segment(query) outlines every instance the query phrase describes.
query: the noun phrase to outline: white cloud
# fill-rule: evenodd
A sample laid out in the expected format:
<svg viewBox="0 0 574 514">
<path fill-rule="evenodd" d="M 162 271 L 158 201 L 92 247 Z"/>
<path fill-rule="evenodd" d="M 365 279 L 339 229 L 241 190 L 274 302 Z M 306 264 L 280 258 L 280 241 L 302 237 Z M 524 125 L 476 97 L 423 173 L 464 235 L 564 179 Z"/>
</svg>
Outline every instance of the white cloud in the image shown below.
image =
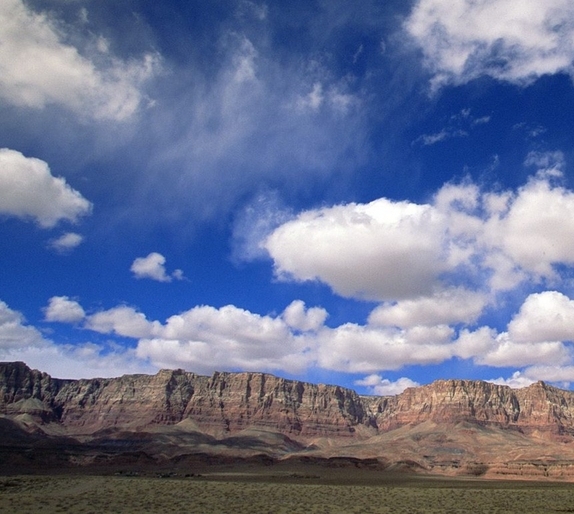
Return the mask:
<svg viewBox="0 0 574 514">
<path fill-rule="evenodd" d="M 455 332 L 445 324 L 432 327 L 417 326 L 405 330 L 388 327 L 378 328 L 348 323 L 333 329 L 325 328 L 317 334 L 317 362 L 322 368 L 350 373 L 371 373 L 383 370 L 395 370 L 407 365 L 421 365 L 441 363 L 453 356 L 453 346 L 451 342 Z"/>
<path fill-rule="evenodd" d="M 58 345 L 42 336 L 38 330 L 26 323 L 21 313 L 12 309 L 4 302 L 0 301 L 0 361 L 25 361 L 29 366 L 62 378 L 84 378 L 97 376 L 106 377 L 118 376 L 127 373 L 156 373 L 157 368 L 136 357 L 134 351 L 123 348 L 109 347 L 87 343 L 72 345 Z M 79 314 L 78 305 L 64 297 L 53 297 L 50 303 L 51 312 L 55 317 L 54 321 L 76 322 Z"/>
<path fill-rule="evenodd" d="M 490 327 L 482 327 L 474 331 L 463 329 L 454 345 L 454 354 L 465 359 L 472 358 L 476 364 L 500 367 L 519 367 L 540 365 L 547 366 L 558 366 L 567 365 L 574 356 L 571 350 L 565 342 L 572 339 L 572 330 L 567 330 L 572 322 L 572 306 L 569 299 L 555 291 L 531 295 L 524 301 L 518 313 L 508 325 L 508 330 L 500 333 Z"/>
<path fill-rule="evenodd" d="M 324 100 L 323 88 L 320 83 L 314 83 L 311 91 L 306 95 L 302 97 L 298 98 L 296 105 L 300 109 L 307 109 L 316 110 L 320 107 Z"/>
<path fill-rule="evenodd" d="M 10 351 L 28 347 L 39 348 L 46 346 L 48 343 L 37 329 L 31 326 L 26 324 L 22 314 L 9 308 L 5 302 L 0 301 L 0 356 L 5 354 Z"/>
<path fill-rule="evenodd" d="M 495 379 L 490 379 L 486 381 L 499 385 L 509 386 L 514 389 L 517 389 L 529 386 L 536 381 L 527 377 L 520 371 L 515 371 L 511 377 L 506 379 L 502 377 Z"/>
<path fill-rule="evenodd" d="M 440 324 L 447 304 L 454 305 L 453 294 L 461 302 L 452 313 L 449 322 L 475 319 L 495 292 L 511 289 L 522 283 L 557 279 L 556 265 L 574 265 L 570 242 L 574 239 L 574 192 L 553 184 L 543 168 L 517 191 L 487 192 L 468 181 L 460 185 L 445 184 L 428 204 L 396 202 L 383 198 L 367 204 L 347 204 L 304 212 L 274 230 L 263 244 L 274 261 L 276 274 L 283 280 L 309 281 L 317 280 L 327 284 L 341 296 L 400 303 L 396 306 L 386 303 L 372 317 L 383 316 L 383 322 L 399 323 L 392 320 L 392 316 L 423 316 L 423 320 L 433 310 Z"/>
<path fill-rule="evenodd" d="M 148 256 L 136 258 L 132 264 L 130 269 L 138 279 L 146 278 L 162 282 L 171 282 L 174 278 L 177 280 L 184 280 L 183 270 L 177 269 L 170 275 L 167 274 L 165 266 L 166 258 L 162 255 L 156 252 L 151 252 Z"/>
<path fill-rule="evenodd" d="M 210 306 L 199 306 L 168 318 L 165 323 L 148 320 L 144 314 L 131 307 L 121 306 L 87 315 L 78 303 L 64 296 L 51 298 L 45 312 L 45 320 L 75 323 L 83 321 L 81 327 L 101 333 L 137 339 L 137 346 L 134 352 L 88 344 L 73 346 L 52 345 L 34 328 L 26 325 L 21 315 L 0 303 L 0 355 L 12 359 L 32 355 L 38 348 L 52 356 L 59 354 L 65 359 L 77 359 L 81 352 L 95 356 L 89 365 L 98 367 L 96 354 L 117 362 L 117 366 L 148 367 L 180 367 L 204 373 L 225 369 L 301 372 L 312 366 L 347 373 L 372 373 L 358 384 L 370 388 L 375 394 L 396 394 L 406 387 L 417 385 L 404 378 L 392 383 L 375 374 L 383 370 L 396 370 L 408 365 L 438 364 L 452 358 L 471 359 L 476 365 L 527 368 L 511 379 L 496 378 L 495 383 L 519 384 L 529 380 L 567 381 L 573 375 L 573 354 L 569 346 L 560 340 L 548 340 L 539 334 L 552 332 L 553 318 L 546 327 L 537 327 L 539 320 L 533 319 L 534 327 L 528 340 L 520 339 L 520 330 L 529 330 L 519 324 L 540 299 L 550 298 L 549 309 L 553 305 L 570 310 L 569 299 L 558 298 L 558 303 L 552 303 L 555 291 L 528 297 L 505 333 L 486 326 L 474 330 L 462 329 L 459 334 L 447 324 L 398 326 L 347 323 L 334 328 L 324 325 L 328 313 L 320 307 L 307 308 L 301 300 L 294 301 L 279 315 L 261 315 L 230 305 L 218 309 Z M 423 307 L 423 318 L 436 321 L 442 314 L 427 313 Z M 407 308 L 406 325 L 414 320 Z M 562 335 L 569 334 L 567 327 L 557 327 Z M 545 319 L 543 311 L 540 316 L 540 324 Z M 420 315 L 415 305 L 415 317 Z"/>
<path fill-rule="evenodd" d="M 48 305 L 44 310 L 45 316 L 45 320 L 51 322 L 77 323 L 85 319 L 85 311 L 77 301 L 71 299 L 67 296 L 55 296 L 49 299 Z"/>
<path fill-rule="evenodd" d="M 49 243 L 49 247 L 59 253 L 66 253 L 72 250 L 78 246 L 82 243 L 84 239 L 82 235 L 75 233 L 71 232 L 67 232 L 58 238 L 50 241 Z"/>
<path fill-rule="evenodd" d="M 188 69 L 174 70 L 176 85 L 168 90 L 185 92 L 165 97 L 150 116 L 149 135 L 144 141 L 151 140 L 156 148 L 142 150 L 150 154 L 146 179 L 139 187 L 147 189 L 150 201 L 157 202 L 159 209 L 175 212 L 172 203 L 177 202 L 177 216 L 183 217 L 193 210 L 194 217 L 220 216 L 223 209 L 234 209 L 249 196 L 272 188 L 306 191 L 337 173 L 346 176 L 367 159 L 366 130 L 366 102 L 361 101 L 366 93 L 348 78 L 341 78 L 325 66 L 320 56 L 294 60 L 279 59 L 268 39 L 269 30 L 262 30 L 247 36 L 239 31 L 218 33 L 216 29 L 212 36 L 219 56 L 217 60 L 190 73 Z M 309 97 L 316 85 L 320 85 L 314 96 Z"/>
<path fill-rule="evenodd" d="M 0 5 L 0 96 L 14 105 L 36 108 L 41 108 L 49 104 L 59 104 L 81 115 L 102 119 L 124 120 L 135 112 L 144 99 L 141 89 L 143 83 L 153 75 L 158 67 L 158 57 L 149 53 L 140 61 L 123 61 L 102 51 L 102 42 L 97 45 L 100 49 L 99 61 L 106 54 L 105 64 L 98 64 L 88 56 L 81 55 L 77 48 L 65 42 L 66 37 L 62 32 L 62 26 L 45 13 L 39 14 L 27 7 L 22 0 L 3 0 Z"/>
<path fill-rule="evenodd" d="M 425 134 L 420 136 L 413 142 L 420 142 L 424 146 L 429 146 L 450 139 L 460 137 L 466 137 L 469 135 L 468 132 L 460 130 L 451 130 L 443 129 L 437 133 L 429 134 Z"/>
<path fill-rule="evenodd" d="M 546 291 L 528 296 L 504 331 L 484 326 L 472 329 L 488 307 L 501 308 L 499 294 L 520 286 L 527 290 L 543 283 L 561 285 L 563 278 L 561 268 L 574 265 L 570 244 L 574 237 L 574 192 L 553 183 L 559 178 L 563 160 L 561 153 L 530 154 L 525 165 L 541 168 L 526 184 L 515 191 L 485 192 L 470 181 L 443 186 L 427 205 L 381 199 L 365 205 L 351 204 L 322 208 L 302 213 L 275 229 L 265 242 L 279 277 L 285 280 L 321 280 L 342 296 L 383 300 L 369 315 L 367 325 L 349 323 L 335 328 L 321 327 L 313 338 L 317 365 L 338 371 L 372 373 L 414 364 L 425 365 L 453 358 L 472 359 L 478 365 L 500 367 L 543 367 L 566 370 L 574 356 L 570 343 L 574 337 L 574 301 L 559 291 Z M 455 324 L 467 325 L 457 334 L 451 326 Z"/>
<path fill-rule="evenodd" d="M 160 329 L 160 323 L 156 321 L 148 321 L 145 315 L 131 307 L 125 306 L 119 306 L 108 310 L 100 311 L 90 315 L 86 318 L 85 327 L 100 333 L 114 333 L 118 335 L 133 338 L 140 338 L 153 337 Z"/>
<path fill-rule="evenodd" d="M 78 192 L 70 187 L 62 177 L 53 177 L 46 162 L 39 159 L 26 157 L 21 153 L 4 147 L 0 152 L 0 214 L 26 219 L 31 218 L 35 219 L 42 228 L 49 228 L 55 226 L 59 221 L 64 220 L 75 222 L 82 216 L 90 213 L 92 205 Z"/>
<path fill-rule="evenodd" d="M 199 306 L 169 318 L 156 338 L 143 339 L 138 342 L 137 353 L 138 357 L 148 359 L 156 365 L 164 367 L 186 366 L 190 369 L 204 371 L 224 368 L 258 370 L 275 370 L 280 369 L 292 372 L 301 371 L 309 364 L 307 338 L 293 335 L 286 323 L 279 317 L 263 316 L 229 305 L 218 309 L 208 306 Z"/>
<path fill-rule="evenodd" d="M 561 187 L 554 187 L 546 180 L 538 177 L 531 180 L 521 188 L 511 201 L 508 212 L 503 215 L 491 217 L 485 224 L 484 241 L 493 249 L 498 249 L 511 260 L 513 264 L 536 278 L 553 278 L 555 274 L 553 268 L 555 264 L 574 264 L 574 255 L 571 250 L 570 242 L 574 237 L 574 193 Z"/>
<path fill-rule="evenodd" d="M 574 382 L 574 365 L 571 364 L 562 366 L 554 365 L 536 365 L 529 367 L 524 370 L 524 375 L 533 381 L 560 382 L 567 383 Z"/>
<path fill-rule="evenodd" d="M 144 314 L 130 307 L 121 306 L 87 315 L 82 327 L 102 333 L 138 339 L 137 357 L 148 361 L 159 367 L 182 367 L 201 372 L 208 372 L 218 369 L 284 370 L 290 372 L 299 372 L 315 364 L 327 369 L 349 372 L 373 372 L 386 369 L 397 369 L 407 364 L 438 363 L 454 355 L 453 330 L 446 325 L 428 326 L 415 326 L 404 329 L 346 324 L 333 329 L 323 325 L 328 313 L 323 308 L 317 307 L 307 308 L 301 300 L 295 300 L 279 316 L 261 315 L 230 305 L 217 309 L 210 306 L 199 306 L 168 318 L 164 324 L 148 320 Z M 56 297 L 50 300 L 50 321 L 81 321 L 81 306 L 65 297 Z"/>
<path fill-rule="evenodd" d="M 444 221 L 440 212 L 428 205 L 418 205 L 406 202 L 394 202 L 383 198 L 367 204 L 350 204 L 304 212 L 295 219 L 280 226 L 266 239 L 265 246 L 274 260 L 277 274 L 284 279 L 291 278 L 301 281 L 310 280 L 319 280 L 330 285 L 334 291 L 343 296 L 382 300 L 418 296 L 431 293 L 439 274 L 446 270 L 441 244 Z"/>
<path fill-rule="evenodd" d="M 507 337 L 506 333 L 503 333 L 493 340 L 491 347 L 486 354 L 474 356 L 474 362 L 477 364 L 498 367 L 520 367 L 538 364 L 546 365 L 561 364 L 567 364 L 571 359 L 571 354 L 564 344 L 557 342 L 545 342 L 534 344 L 523 344 L 514 342 Z"/>
<path fill-rule="evenodd" d="M 424 52 L 426 66 L 433 72 L 432 88 L 436 89 L 447 84 L 461 84 L 483 75 L 521 85 L 528 84 L 542 75 L 564 72 L 573 74 L 574 40 L 574 5 L 568 0 L 550 0 L 543 2 L 536 0 L 523 0 L 519 5 L 513 0 L 418 0 L 405 23 L 405 28 Z"/>
<path fill-rule="evenodd" d="M 380 375 L 372 374 L 364 378 L 356 381 L 355 380 L 355 385 L 367 387 L 371 393 L 369 394 L 384 396 L 393 396 L 401 393 L 406 389 L 410 387 L 417 387 L 421 385 L 406 377 L 402 377 L 393 382 L 387 379 L 383 379 Z"/>
<path fill-rule="evenodd" d="M 293 329 L 303 331 L 317 331 L 324 323 L 328 315 L 325 309 L 317 307 L 306 309 L 303 301 L 299 300 L 295 300 L 284 311 L 282 316 L 286 324 Z"/>
<path fill-rule="evenodd" d="M 481 314 L 488 301 L 488 297 L 484 294 L 466 290 L 461 288 L 443 290 L 434 295 L 410 300 L 404 300 L 394 303 L 384 303 L 372 311 L 369 317 L 369 324 L 379 326 L 390 325 L 404 328 L 419 325 L 427 325 L 462 323 L 470 323 L 476 320 Z"/>
<path fill-rule="evenodd" d="M 518 313 L 508 325 L 509 336 L 515 341 L 522 342 L 567 341 L 574 341 L 574 300 L 557 291 L 545 291 L 545 292 L 529 295 L 522 305 Z"/>
<path fill-rule="evenodd" d="M 21 348 L 6 352 L 0 351 L 0 359 L 4 361 L 22 361 L 32 368 L 48 373 L 53 377 L 69 379 L 77 379 L 97 377 L 107 378 L 139 373 L 156 374 L 159 368 L 136 357 L 134 350 L 119 348 L 110 349 L 101 345 L 86 343 L 75 345 L 58 345 L 51 343 L 41 348 Z"/>
<path fill-rule="evenodd" d="M 525 165 L 534 167 L 539 171 L 547 178 L 552 177 L 561 177 L 566 163 L 564 154 L 560 151 L 543 152 L 537 151 L 530 151 L 525 160 Z"/>
<path fill-rule="evenodd" d="M 276 191 L 268 191 L 257 194 L 254 199 L 239 212 L 234 221 L 232 240 L 232 256 L 235 261 L 252 261 L 267 256 L 267 252 L 263 246 L 264 241 L 275 228 L 292 218 L 293 213 L 284 206 Z"/>
</svg>

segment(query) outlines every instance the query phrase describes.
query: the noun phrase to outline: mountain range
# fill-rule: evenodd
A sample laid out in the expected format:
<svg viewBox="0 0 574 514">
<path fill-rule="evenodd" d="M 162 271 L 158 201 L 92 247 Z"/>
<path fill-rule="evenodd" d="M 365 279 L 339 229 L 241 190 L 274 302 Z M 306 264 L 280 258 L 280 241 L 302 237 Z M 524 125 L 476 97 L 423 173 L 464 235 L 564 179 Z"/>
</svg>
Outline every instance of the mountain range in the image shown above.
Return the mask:
<svg viewBox="0 0 574 514">
<path fill-rule="evenodd" d="M 121 377 L 74 380 L 60 379 L 30 368 L 24 362 L 0 362 L 0 471 L 100 466 L 165 465 L 200 460 L 204 463 L 256 459 L 271 463 L 288 459 L 352 465 L 368 465 L 383 469 L 454 475 L 472 475 L 493 478 L 531 478 L 574 479 L 574 393 L 539 382 L 520 389 L 475 380 L 440 380 L 425 386 L 409 388 L 395 396 L 361 396 L 352 390 L 334 385 L 312 384 L 254 372 L 216 372 L 207 377 L 182 370 L 161 370 L 155 375 L 125 375 Z"/>
</svg>

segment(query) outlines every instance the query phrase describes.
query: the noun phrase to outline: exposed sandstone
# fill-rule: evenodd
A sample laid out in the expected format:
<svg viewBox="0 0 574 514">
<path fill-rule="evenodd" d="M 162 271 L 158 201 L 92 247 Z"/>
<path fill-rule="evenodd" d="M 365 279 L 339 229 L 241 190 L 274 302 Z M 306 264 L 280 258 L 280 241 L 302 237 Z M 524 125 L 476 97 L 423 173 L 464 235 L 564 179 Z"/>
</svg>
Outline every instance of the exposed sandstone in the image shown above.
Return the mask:
<svg viewBox="0 0 574 514">
<path fill-rule="evenodd" d="M 70 433 L 88 433 L 112 427 L 125 427 L 140 428 L 155 424 L 172 425 L 190 418 L 205 430 L 215 432 L 235 432 L 254 426 L 292 435 L 309 436 L 319 435 L 352 436 L 357 426 L 374 426 L 374 420 L 365 414 L 362 400 L 354 391 L 336 386 L 318 385 L 284 379 L 261 373 L 230 373 L 216 372 L 210 378 L 179 370 L 161 370 L 155 375 L 130 375 L 109 379 L 69 380 L 54 379 L 44 373 L 29 369 L 24 363 L 0 363 L 0 414 L 13 415 L 28 412 L 32 400 L 43 422 L 57 422 L 67 428 Z"/>
<path fill-rule="evenodd" d="M 352 457 L 381 459 L 399 467 L 408 463 L 418 469 L 449 474 L 562 478 L 574 476 L 574 393 L 539 382 L 523 389 L 514 389 L 480 381 L 442 380 L 389 397 L 359 396 L 355 391 L 334 385 L 312 384 L 261 373 L 215 372 L 210 378 L 181 370 L 162 370 L 155 375 L 129 375 L 107 379 L 61 380 L 30 368 L 23 363 L 0 363 L 0 420 L 7 422 L 0 426 L 0 438 L 26 441 L 25 433 L 61 438 L 72 436 L 89 444 L 90 459 L 103 454 L 111 456 L 123 451 L 175 457 L 191 452 L 224 455 L 231 451 L 246 457 L 263 453 L 276 456 L 304 453 L 322 458 Z M 71 459 L 82 460 L 83 449 Z M 19 427 L 26 432 L 16 433 L 12 427 Z"/>
<path fill-rule="evenodd" d="M 351 437 L 359 430 L 370 435 L 375 431 L 383 432 L 407 425 L 415 425 L 427 421 L 455 423 L 463 421 L 527 431 L 537 430 L 560 434 L 574 434 L 574 393 L 555 388 L 541 382 L 518 390 L 481 381 L 453 380 L 440 380 L 425 386 L 407 389 L 401 394 L 390 397 L 362 397 L 352 390 L 333 385 L 313 384 L 280 378 L 269 374 L 216 372 L 210 378 L 181 370 L 161 370 L 155 375 L 129 375 L 108 379 L 60 380 L 18 363 L 0 363 L 0 413 L 7 415 L 28 414 L 37 416 L 45 423 L 56 422 L 73 432 L 91 432 L 112 427 L 143 427 L 151 425 L 173 425 L 189 418 L 204 429 L 216 432 L 236 432 L 251 427 L 265 428 L 289 435 L 302 436 L 326 435 L 336 437 Z"/>
</svg>

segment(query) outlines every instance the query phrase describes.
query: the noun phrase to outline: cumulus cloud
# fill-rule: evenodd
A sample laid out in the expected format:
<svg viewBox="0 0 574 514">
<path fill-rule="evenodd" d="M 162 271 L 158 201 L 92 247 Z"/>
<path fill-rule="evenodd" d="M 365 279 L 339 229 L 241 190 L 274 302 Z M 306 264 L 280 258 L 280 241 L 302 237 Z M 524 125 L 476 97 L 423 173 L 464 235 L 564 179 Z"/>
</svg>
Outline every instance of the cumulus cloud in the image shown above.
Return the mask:
<svg viewBox="0 0 574 514">
<path fill-rule="evenodd" d="M 406 389 L 410 387 L 417 387 L 421 385 L 406 377 L 402 377 L 393 382 L 377 374 L 372 374 L 362 379 L 355 381 L 355 385 L 366 387 L 372 395 L 387 396 L 393 396 L 401 393 Z"/>
<path fill-rule="evenodd" d="M 90 213 L 92 206 L 80 193 L 69 186 L 63 178 L 53 176 L 47 163 L 39 159 L 26 157 L 21 153 L 4 147 L 0 152 L 0 214 L 27 219 L 34 218 L 41 227 L 48 228 L 55 226 L 61 220 L 76 222 L 83 216 Z"/>
<path fill-rule="evenodd" d="M 327 283 L 341 296 L 380 300 L 411 297 L 431 293 L 437 276 L 446 270 L 441 244 L 443 225 L 442 214 L 428 205 L 419 205 L 408 202 L 394 202 L 383 198 L 367 204 L 349 204 L 305 212 L 274 230 L 265 242 L 265 247 L 274 260 L 277 275 L 283 279 L 308 280 L 318 280 Z"/>
<path fill-rule="evenodd" d="M 484 240 L 488 246 L 501 252 L 523 271 L 538 279 L 555 277 L 554 266 L 558 264 L 570 265 L 574 263 L 574 256 L 571 251 L 569 243 L 574 235 L 574 193 L 562 187 L 555 187 L 546 179 L 537 177 L 530 180 L 511 200 L 506 214 L 492 216 L 485 224 Z"/>
<path fill-rule="evenodd" d="M 97 376 L 108 377 L 129 373 L 156 372 L 157 368 L 136 357 L 134 351 L 112 346 L 107 347 L 90 343 L 83 343 L 75 345 L 59 345 L 44 337 L 39 330 L 27 323 L 21 313 L 12 309 L 4 302 L 0 300 L 0 361 L 24 361 L 30 366 L 62 378 L 81 378 Z M 51 317 L 53 321 L 78 322 L 80 308 L 77 303 L 65 297 L 53 297 L 45 314 Z"/>
<path fill-rule="evenodd" d="M 543 292 L 529 295 L 522 305 L 518 313 L 508 325 L 509 334 L 515 342 L 574 341 L 574 300 L 557 291 L 545 291 Z"/>
<path fill-rule="evenodd" d="M 5 354 L 12 350 L 22 348 L 40 348 L 45 346 L 47 342 L 36 328 L 26 324 L 24 318 L 21 313 L 13 310 L 4 302 L 0 300 L 0 355 Z"/>
<path fill-rule="evenodd" d="M 483 75 L 525 86 L 543 75 L 563 72 L 573 75 L 574 39 L 574 7 L 569 0 L 551 0 L 544 2 L 529 0 L 521 2 L 519 9 L 513 0 L 418 0 L 404 25 L 407 32 L 420 47 L 424 55 L 426 65 L 433 74 L 432 84 L 433 90 L 448 84 L 462 84 Z"/>
<path fill-rule="evenodd" d="M 156 365 L 172 367 L 178 365 L 201 371 L 225 368 L 230 369 L 284 370 L 294 372 L 304 370 L 309 363 L 308 353 L 310 349 L 304 335 L 294 335 L 281 317 L 263 316 L 229 305 L 218 309 L 208 306 L 199 306 L 169 318 L 157 338 L 143 339 L 138 342 L 137 353 L 138 357 L 148 359 Z"/>
<path fill-rule="evenodd" d="M 488 308 L 499 308 L 500 296 L 506 292 L 562 283 L 562 269 L 570 269 L 574 262 L 569 246 L 574 234 L 574 193 L 561 185 L 562 154 L 549 152 L 529 155 L 524 165 L 540 168 L 525 184 L 514 191 L 488 191 L 469 181 L 445 184 L 426 205 L 380 199 L 368 204 L 347 204 L 304 212 L 276 228 L 263 244 L 275 263 L 276 274 L 283 280 L 321 280 L 342 296 L 378 300 L 382 303 L 371 312 L 365 325 L 349 323 L 333 328 L 322 326 L 313 337 L 317 366 L 338 371 L 375 373 L 408 365 L 425 365 L 455 358 L 472 360 L 476 365 L 523 368 L 529 381 L 552 374 L 539 368 L 567 370 L 574 356 L 571 346 L 574 332 L 574 301 L 561 292 L 548 290 L 527 296 L 506 327 L 475 326 Z M 569 375 L 565 370 L 554 376 Z"/>
<path fill-rule="evenodd" d="M 535 381 L 527 377 L 520 371 L 517 371 L 513 373 L 511 377 L 507 378 L 500 377 L 496 379 L 490 379 L 486 381 L 499 385 L 503 385 L 508 386 L 514 389 L 517 389 L 529 386 L 530 385 L 535 382 Z"/>
<path fill-rule="evenodd" d="M 113 334 L 125 337 L 136 338 L 150 337 L 159 332 L 161 325 L 158 321 L 149 321 L 144 314 L 131 307 L 123 305 L 117 306 L 107 310 L 101 310 L 88 315 L 78 301 L 71 299 L 67 296 L 55 296 L 49 299 L 48 305 L 44 308 L 45 320 L 49 322 L 78 323 L 83 322 L 81 327 L 105 334 Z"/>
<path fill-rule="evenodd" d="M 373 314 L 373 323 L 380 316 L 383 323 L 399 323 L 392 318 L 403 316 L 403 323 L 430 323 L 431 311 L 438 322 L 473 321 L 488 303 L 487 297 L 499 291 L 509 290 L 522 283 L 555 280 L 557 266 L 574 264 L 570 243 L 574 238 L 574 192 L 554 184 L 554 177 L 545 172 L 557 169 L 552 163 L 551 168 L 542 169 L 517 191 L 488 192 L 469 181 L 458 184 L 445 184 L 428 204 L 394 201 L 382 198 L 366 204 L 346 204 L 303 212 L 274 230 L 263 244 L 274 261 L 276 275 L 283 280 L 308 281 L 316 280 L 327 284 L 337 293 L 343 296 L 387 302 Z M 406 316 L 419 317 L 418 321 L 407 321 Z M 546 162 L 538 155 L 538 163 Z"/>
<path fill-rule="evenodd" d="M 453 356 L 452 340 L 455 335 L 453 329 L 445 325 L 429 327 L 419 326 L 406 329 L 399 329 L 391 327 L 373 327 L 350 323 L 332 329 L 325 327 L 316 335 L 317 353 L 317 362 L 322 368 L 344 372 L 359 373 L 372 373 L 381 370 L 395 370 L 407 365 L 418 365 L 435 364 L 445 361 Z"/>
<path fill-rule="evenodd" d="M 410 300 L 404 300 L 392 303 L 387 302 L 374 309 L 369 316 L 369 324 L 381 326 L 390 325 L 404 328 L 419 325 L 426 325 L 464 323 L 471 323 L 479 317 L 488 303 L 488 296 L 479 292 L 470 291 L 460 288 L 454 288 L 441 291 L 434 295 Z"/>
<path fill-rule="evenodd" d="M 59 253 L 65 253 L 69 252 L 78 246 L 83 242 L 84 238 L 82 235 L 72 232 L 68 232 L 57 238 L 50 241 L 48 247 Z"/>
<path fill-rule="evenodd" d="M 130 269 L 133 273 L 135 277 L 139 279 L 146 278 L 162 282 L 171 282 L 173 279 L 180 280 L 184 279 L 183 270 L 177 269 L 170 275 L 167 274 L 165 266 L 166 259 L 163 255 L 156 252 L 151 252 L 148 256 L 136 258 L 132 264 Z"/>
<path fill-rule="evenodd" d="M 306 309 L 304 301 L 299 300 L 295 300 L 287 307 L 283 313 L 283 318 L 286 324 L 293 329 L 301 331 L 317 331 L 324 323 L 328 315 L 327 311 L 323 308 L 317 307 Z"/>
<path fill-rule="evenodd" d="M 20 348 L 5 352 L 0 349 L 0 359 L 4 361 L 22 361 L 32 368 L 47 372 L 53 377 L 69 379 L 77 379 L 97 377 L 117 377 L 126 374 L 157 374 L 158 368 L 150 363 L 137 358 L 133 349 L 106 346 L 92 343 L 85 343 L 73 345 L 60 345 L 51 342 L 42 348 Z"/>
<path fill-rule="evenodd" d="M 552 365 L 536 365 L 526 368 L 523 373 L 525 377 L 533 381 L 562 382 L 567 388 L 569 383 L 574 382 L 574 365 L 570 364 L 564 366 Z"/>
<path fill-rule="evenodd" d="M 392 382 L 381 377 L 379 373 L 386 370 L 397 370 L 405 366 L 438 364 L 453 358 L 471 360 L 477 365 L 522 368 L 514 377 L 493 379 L 497 383 L 505 383 L 514 387 L 537 380 L 562 381 L 574 380 L 574 355 L 569 345 L 571 334 L 567 325 L 553 327 L 554 318 L 545 316 L 545 310 L 532 320 L 526 319 L 530 310 L 545 302 L 547 310 L 557 309 L 557 315 L 570 314 L 572 301 L 552 291 L 528 296 L 505 332 L 486 326 L 458 331 L 447 324 L 421 324 L 403 327 L 371 323 L 364 324 L 348 323 L 332 328 L 325 325 L 327 311 L 319 307 L 307 308 L 301 300 L 292 301 L 279 315 L 262 315 L 231 305 L 222 307 L 198 306 L 168 318 L 164 323 L 148 320 L 145 314 L 131 307 L 121 306 L 89 314 L 75 301 L 65 296 L 51 298 L 45 310 L 45 321 L 80 323 L 79 327 L 101 333 L 137 339 L 137 346 L 130 357 L 132 364 L 160 367 L 184 367 L 190 370 L 207 373 L 220 369 L 301 372 L 311 367 L 348 373 L 366 373 L 371 374 L 356 384 L 367 387 L 375 394 L 395 394 L 416 384 L 405 378 Z M 53 353 L 52 343 L 45 340 L 36 329 L 25 325 L 22 316 L 3 305 L 4 311 L 0 323 L 0 341 L 7 349 L 23 356 L 22 347 L 45 348 Z M 57 352 L 68 352 L 70 359 L 81 350 L 90 353 L 90 346 L 80 345 L 77 349 L 58 347 Z M 111 357 L 126 365 L 127 353 L 114 349 Z M 417 317 L 411 317 L 407 310 L 407 325 Z M 98 345 L 94 351 L 107 353 Z M 527 338 L 522 336 L 523 331 L 531 335 Z M 533 325 L 522 326 L 525 321 Z"/>
<path fill-rule="evenodd" d="M 80 115 L 103 119 L 124 120 L 133 114 L 145 98 L 141 88 L 145 81 L 152 77 L 158 68 L 159 58 L 153 54 L 146 55 L 139 61 L 125 61 L 108 54 L 108 46 L 101 37 L 98 46 L 100 55 L 91 57 L 81 54 L 78 49 L 66 42 L 62 24 L 51 18 L 51 14 L 34 12 L 21 0 L 3 0 L 0 6 L 0 65 L 0 97 L 14 105 L 40 109 L 49 104 L 56 104 L 67 108 Z"/>
<path fill-rule="evenodd" d="M 532 306 L 537 300 L 530 297 L 525 300 L 519 312 L 508 326 L 507 331 L 499 332 L 492 328 L 484 326 L 474 331 L 463 329 L 460 333 L 455 345 L 454 354 L 463 358 L 472 358 L 476 364 L 498 367 L 521 367 L 539 365 L 567 365 L 573 357 L 572 351 L 566 343 L 572 338 L 571 333 L 565 333 L 559 329 L 554 331 L 552 318 L 533 320 L 533 325 L 537 325 L 538 331 L 531 335 L 523 333 L 524 325 L 524 314 L 530 310 Z"/>
<path fill-rule="evenodd" d="M 122 336 L 134 338 L 143 338 L 152 336 L 160 329 L 160 323 L 156 321 L 149 321 L 144 314 L 131 307 L 125 306 L 118 306 L 111 309 L 97 312 L 88 316 L 85 322 L 85 327 L 100 333 L 113 333 Z"/>
<path fill-rule="evenodd" d="M 48 305 L 44 310 L 45 316 L 45 320 L 51 322 L 77 323 L 85 319 L 85 312 L 81 305 L 76 301 L 71 299 L 67 296 L 55 296 L 49 299 Z"/>
</svg>

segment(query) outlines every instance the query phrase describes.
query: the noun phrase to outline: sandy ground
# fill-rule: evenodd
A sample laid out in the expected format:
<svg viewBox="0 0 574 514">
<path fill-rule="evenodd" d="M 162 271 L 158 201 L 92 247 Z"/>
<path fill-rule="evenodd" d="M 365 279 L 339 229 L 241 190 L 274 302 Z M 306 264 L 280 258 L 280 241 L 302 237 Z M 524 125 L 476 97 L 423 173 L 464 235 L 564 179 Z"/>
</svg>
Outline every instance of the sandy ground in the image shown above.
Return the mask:
<svg viewBox="0 0 574 514">
<path fill-rule="evenodd" d="M 216 513 L 220 514 L 267 513 L 311 514 L 358 513 L 466 513 L 515 514 L 574 512 L 574 485 L 545 482 L 494 482 L 471 480 L 403 479 L 390 481 L 382 474 L 371 474 L 364 484 L 355 475 L 352 485 L 347 485 L 341 475 L 334 477 L 293 473 L 282 475 L 261 475 L 254 473 L 235 473 L 229 472 L 200 476 L 128 476 L 124 475 L 106 476 L 74 475 L 42 476 L 12 476 L 0 477 L 0 512 L 13 513 L 62 513 L 71 512 L 83 514 L 124 513 Z"/>
</svg>

